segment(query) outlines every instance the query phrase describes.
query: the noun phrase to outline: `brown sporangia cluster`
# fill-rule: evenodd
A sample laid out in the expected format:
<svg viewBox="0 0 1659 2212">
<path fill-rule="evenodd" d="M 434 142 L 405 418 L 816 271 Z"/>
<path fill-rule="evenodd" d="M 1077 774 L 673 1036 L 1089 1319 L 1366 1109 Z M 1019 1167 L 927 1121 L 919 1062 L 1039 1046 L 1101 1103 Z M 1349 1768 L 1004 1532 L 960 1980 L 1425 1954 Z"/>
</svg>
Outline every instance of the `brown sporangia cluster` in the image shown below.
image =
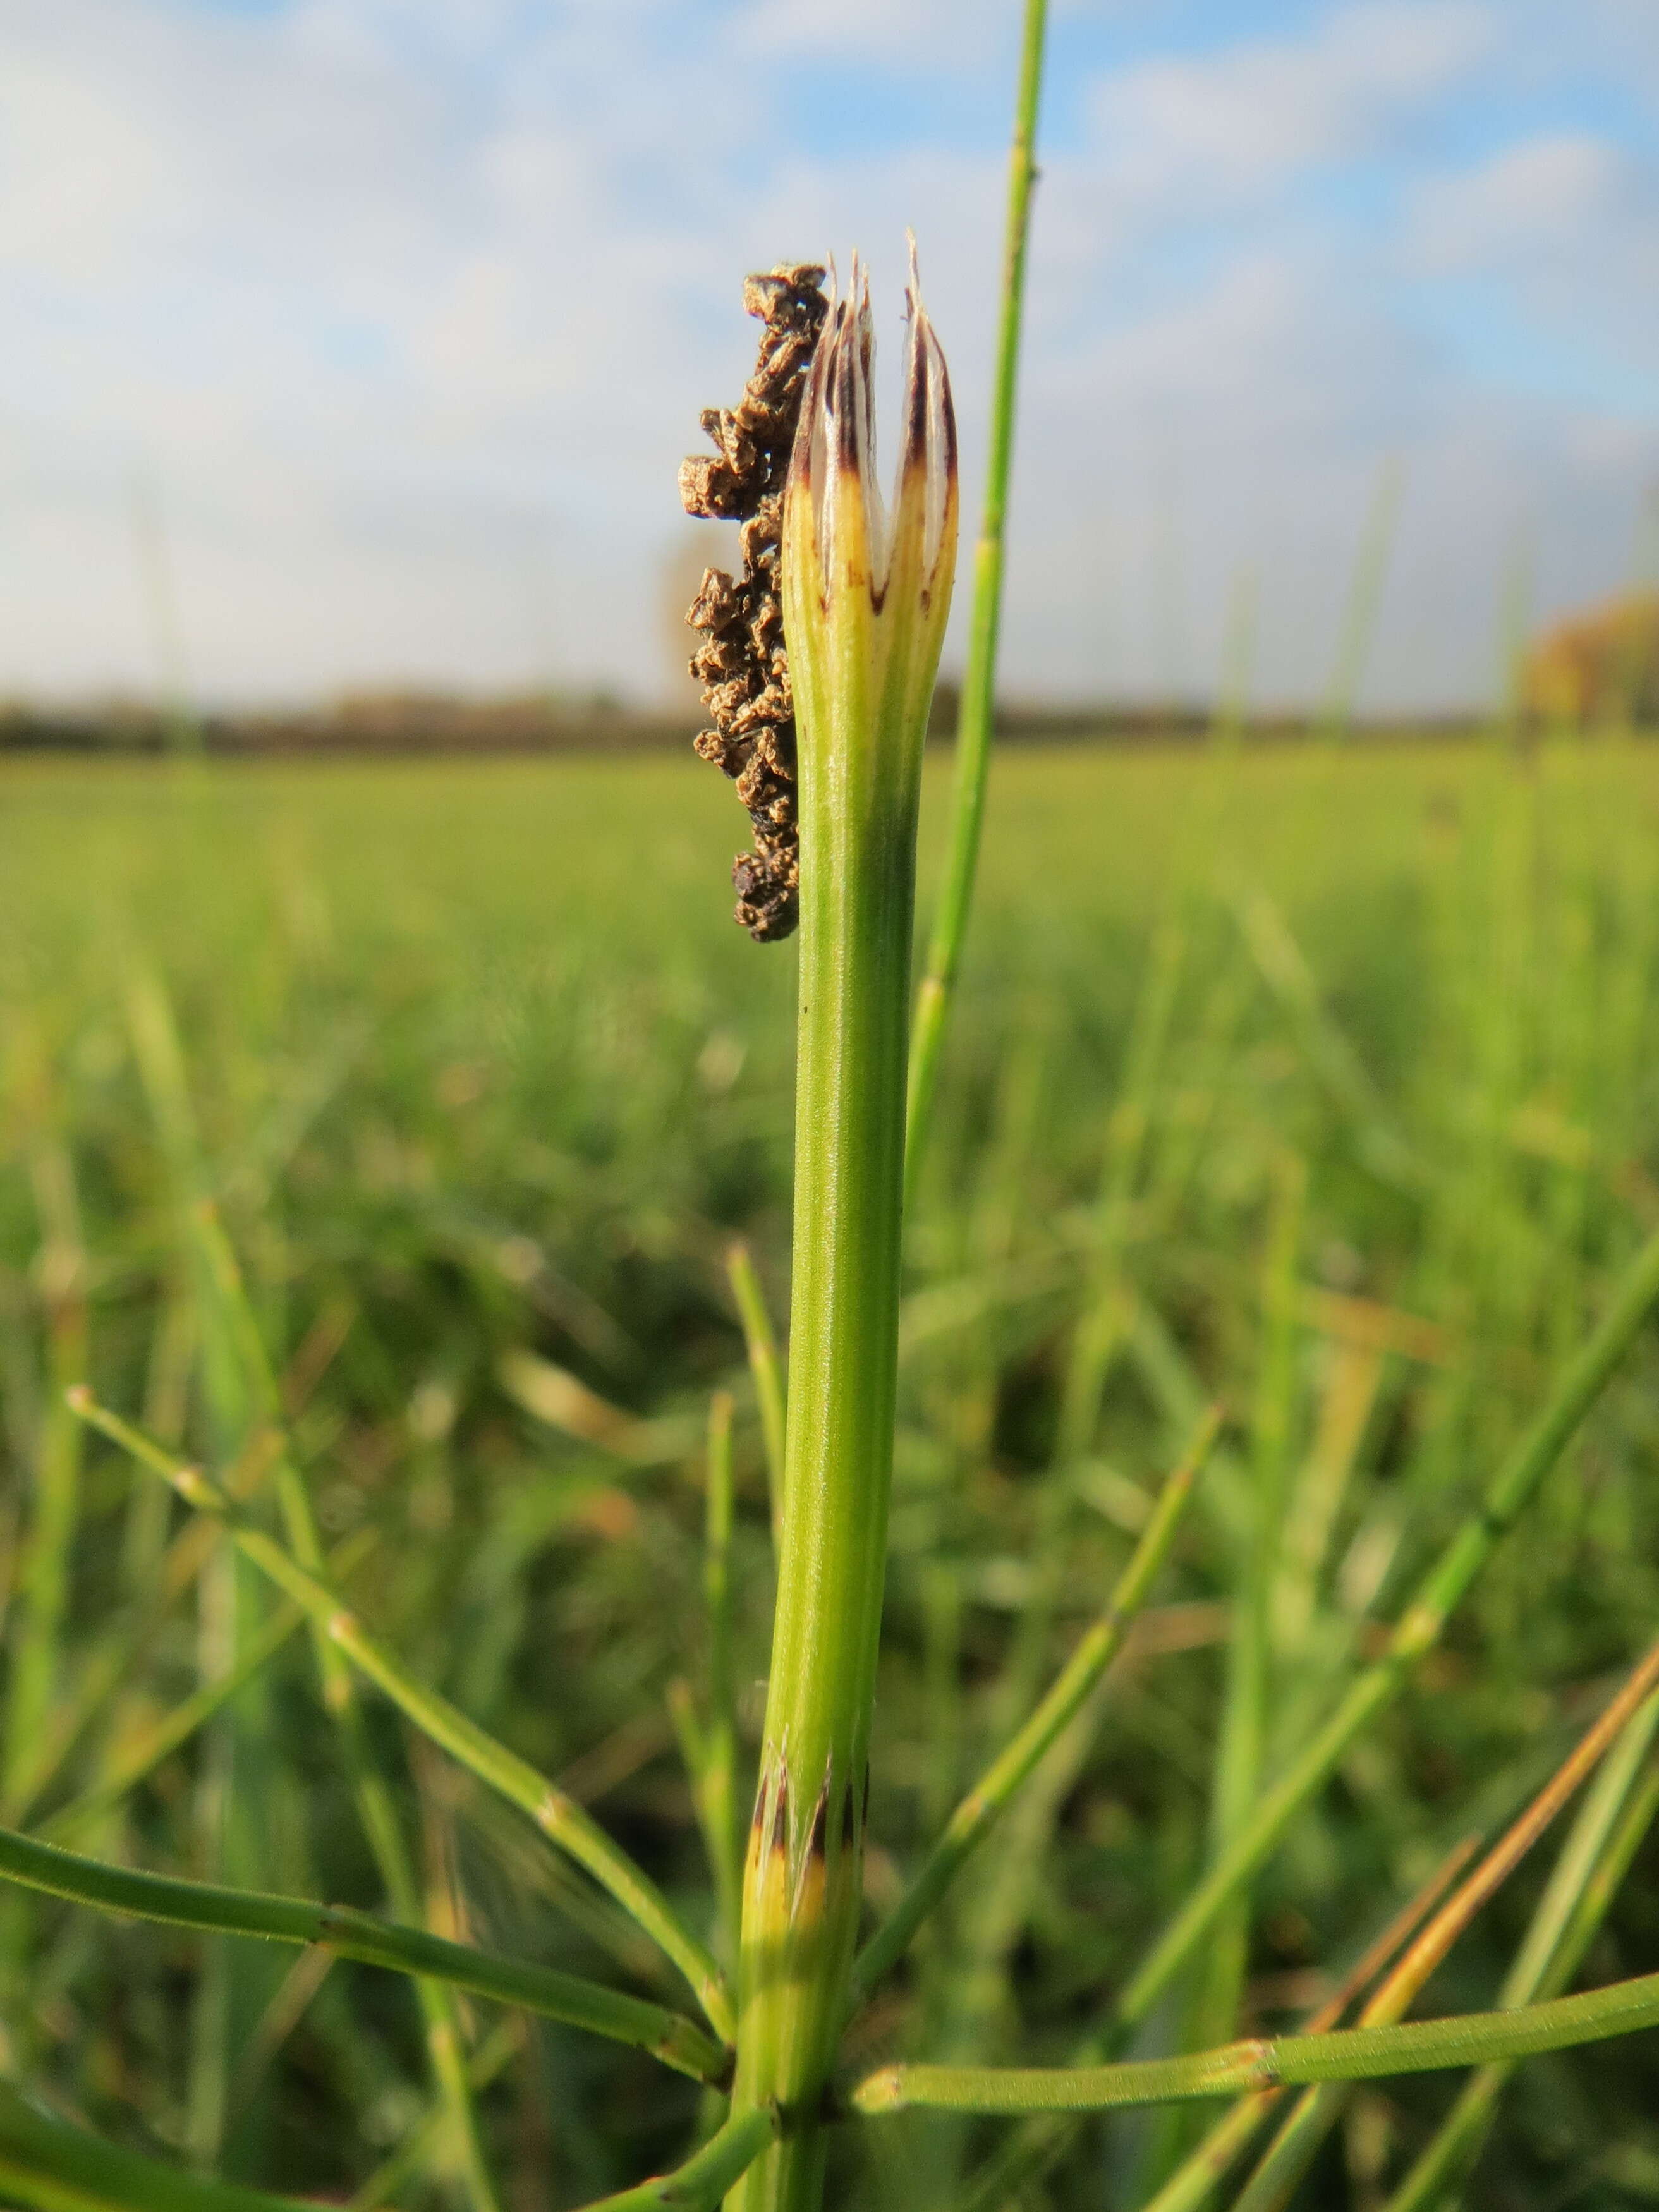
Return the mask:
<svg viewBox="0 0 1659 2212">
<path fill-rule="evenodd" d="M 695 750 L 732 777 L 752 823 L 755 849 L 734 860 L 735 920 L 759 942 L 779 941 L 793 933 L 799 919 L 799 830 L 797 819 L 795 726 L 780 600 L 780 547 L 783 492 L 805 379 L 827 309 L 823 267 L 783 264 L 744 282 L 744 308 L 764 324 L 756 367 L 736 410 L 707 409 L 699 420 L 717 453 L 686 459 L 678 472 L 682 502 L 692 516 L 741 521 L 742 578 L 707 569 L 686 620 L 705 637 L 690 662 L 712 723 L 695 738 Z"/>
</svg>

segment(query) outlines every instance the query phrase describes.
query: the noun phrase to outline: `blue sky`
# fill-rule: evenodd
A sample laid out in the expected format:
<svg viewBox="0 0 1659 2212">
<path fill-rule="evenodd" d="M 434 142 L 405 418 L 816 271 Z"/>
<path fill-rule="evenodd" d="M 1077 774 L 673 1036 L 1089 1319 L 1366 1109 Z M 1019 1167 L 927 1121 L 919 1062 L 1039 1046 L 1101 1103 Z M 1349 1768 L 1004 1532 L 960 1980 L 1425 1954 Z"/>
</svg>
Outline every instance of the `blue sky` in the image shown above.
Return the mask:
<svg viewBox="0 0 1659 2212">
<path fill-rule="evenodd" d="M 135 507 L 160 509 L 190 680 L 204 700 L 281 701 L 398 679 L 480 687 L 550 682 L 660 696 L 672 682 L 674 592 L 709 543 L 678 518 L 672 485 L 700 406 L 733 396 L 753 346 L 738 301 L 745 269 L 858 245 L 872 262 L 884 328 L 896 337 L 904 227 L 917 231 L 931 310 L 951 358 L 975 500 L 989 366 L 1018 0 L 9 0 L 0 30 L 0 690 L 70 694 L 153 684 L 158 650 L 135 559 Z M 1230 604 L 1247 584 L 1257 606 L 1254 688 L 1270 702 L 1315 699 L 1326 682 L 1353 552 L 1382 486 L 1398 472 L 1400 514 L 1365 694 L 1375 707 L 1460 705 L 1491 691 L 1504 579 L 1524 571 L 1540 616 L 1619 588 L 1631 574 L 1644 491 L 1659 480 L 1659 8 L 1635 0 L 1055 0 L 1011 543 L 1008 688 L 1059 696 L 1204 691 L 1215 680 Z"/>
</svg>

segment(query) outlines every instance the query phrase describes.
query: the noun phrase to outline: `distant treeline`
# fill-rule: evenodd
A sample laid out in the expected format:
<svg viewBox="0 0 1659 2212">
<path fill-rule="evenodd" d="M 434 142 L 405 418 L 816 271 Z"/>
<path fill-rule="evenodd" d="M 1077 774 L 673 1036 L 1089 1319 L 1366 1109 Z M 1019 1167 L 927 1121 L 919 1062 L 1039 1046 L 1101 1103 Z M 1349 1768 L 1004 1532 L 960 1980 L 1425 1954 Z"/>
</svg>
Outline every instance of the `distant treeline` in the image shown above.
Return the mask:
<svg viewBox="0 0 1659 2212">
<path fill-rule="evenodd" d="M 0 705 L 0 751 L 81 753 L 120 757 L 204 751 L 216 756 L 326 757 L 641 752 L 688 750 L 697 724 L 692 716 L 631 709 L 617 704 L 507 698 L 490 701 L 390 691 L 309 712 L 183 714 L 131 704 L 72 708 Z M 1202 706 L 1050 705 L 1010 702 L 998 710 L 999 738 L 1012 744 L 1193 744 L 1215 733 L 1217 717 Z M 1327 723 L 1319 717 L 1285 714 L 1250 717 L 1238 732 L 1249 742 L 1293 740 L 1319 734 Z M 1355 734 L 1457 738 L 1480 726 L 1469 716 L 1356 725 Z M 951 686 L 940 686 L 929 733 L 937 741 L 954 733 L 957 702 Z"/>
<path fill-rule="evenodd" d="M 479 698 L 430 690 L 392 688 L 354 692 L 314 711 L 197 714 L 123 701 L 73 709 L 0 702 L 0 750 L 142 755 L 198 750 L 229 756 L 367 756 L 656 751 L 687 747 L 697 725 L 691 712 L 641 712 L 605 697 L 533 693 Z M 1352 720 L 1332 706 L 1316 713 L 1253 713 L 1232 726 L 1252 743 L 1337 735 L 1455 738 L 1504 727 L 1519 741 L 1555 728 L 1653 727 L 1659 723 L 1659 593 L 1628 594 L 1559 623 L 1540 636 L 1517 660 L 1510 700 L 1488 713 Z M 999 736 L 1012 743 L 1194 743 L 1229 725 L 1215 708 L 1195 702 L 1151 705 L 1093 702 L 1066 706 L 1007 702 L 998 711 Z M 939 685 L 930 726 L 938 739 L 954 732 L 959 701 L 955 686 Z"/>
</svg>

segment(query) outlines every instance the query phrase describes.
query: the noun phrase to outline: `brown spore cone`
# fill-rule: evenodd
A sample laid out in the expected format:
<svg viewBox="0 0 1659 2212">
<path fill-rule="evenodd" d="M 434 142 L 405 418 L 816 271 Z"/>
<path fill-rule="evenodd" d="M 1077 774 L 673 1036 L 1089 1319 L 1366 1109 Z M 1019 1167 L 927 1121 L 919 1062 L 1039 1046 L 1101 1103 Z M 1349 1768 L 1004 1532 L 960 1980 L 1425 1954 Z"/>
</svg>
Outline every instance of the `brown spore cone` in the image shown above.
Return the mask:
<svg viewBox="0 0 1659 2212">
<path fill-rule="evenodd" d="M 796 734 L 780 599 L 780 548 L 783 490 L 806 375 L 827 309 L 821 265 L 782 264 L 744 282 L 744 308 L 763 323 L 757 364 L 737 408 L 705 410 L 699 419 L 716 453 L 686 459 L 678 473 L 682 501 L 690 515 L 741 522 L 742 577 L 708 568 L 687 615 L 688 623 L 704 635 L 690 664 L 713 726 L 698 733 L 694 749 L 732 776 L 752 824 L 754 848 L 734 860 L 735 920 L 759 942 L 779 941 L 793 933 L 799 920 L 799 843 L 796 805 Z"/>
</svg>

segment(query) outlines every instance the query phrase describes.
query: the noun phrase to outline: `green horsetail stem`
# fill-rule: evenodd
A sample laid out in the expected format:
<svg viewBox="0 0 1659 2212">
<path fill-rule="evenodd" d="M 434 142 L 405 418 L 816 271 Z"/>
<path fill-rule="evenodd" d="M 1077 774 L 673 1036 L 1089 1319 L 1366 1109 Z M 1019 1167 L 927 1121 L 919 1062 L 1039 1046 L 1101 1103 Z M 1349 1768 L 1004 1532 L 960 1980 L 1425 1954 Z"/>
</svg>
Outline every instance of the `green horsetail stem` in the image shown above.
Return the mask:
<svg viewBox="0 0 1659 2212">
<path fill-rule="evenodd" d="M 1026 0 L 1013 137 L 1010 152 L 999 333 L 982 519 L 975 555 L 973 600 L 956 740 L 955 781 L 945 868 L 915 1009 L 915 1035 L 908 1070 L 905 1182 L 907 1203 L 915 1192 L 935 1097 L 945 1034 L 971 911 L 987 794 L 1003 590 L 1005 530 L 1012 466 L 1030 205 L 1037 173 L 1036 143 L 1046 36 L 1047 0 Z"/>
<path fill-rule="evenodd" d="M 797 724 L 802 851 L 794 1221 L 782 1536 L 761 1779 L 744 1875 L 733 2118 L 775 2103 L 784 2113 L 781 2138 L 761 2154 L 728 2200 L 739 2212 L 814 2212 L 822 2200 L 824 2147 L 820 2109 L 846 2008 L 860 1894 L 870 1730 L 884 1584 L 896 1390 L 908 1020 L 917 811 L 923 738 L 953 580 L 957 497 L 954 422 L 945 367 L 912 276 L 899 489 L 891 522 L 884 520 L 873 468 L 872 326 L 866 284 L 855 262 L 850 295 L 832 307 L 812 362 L 786 491 L 782 534 L 783 611 Z"/>
</svg>

